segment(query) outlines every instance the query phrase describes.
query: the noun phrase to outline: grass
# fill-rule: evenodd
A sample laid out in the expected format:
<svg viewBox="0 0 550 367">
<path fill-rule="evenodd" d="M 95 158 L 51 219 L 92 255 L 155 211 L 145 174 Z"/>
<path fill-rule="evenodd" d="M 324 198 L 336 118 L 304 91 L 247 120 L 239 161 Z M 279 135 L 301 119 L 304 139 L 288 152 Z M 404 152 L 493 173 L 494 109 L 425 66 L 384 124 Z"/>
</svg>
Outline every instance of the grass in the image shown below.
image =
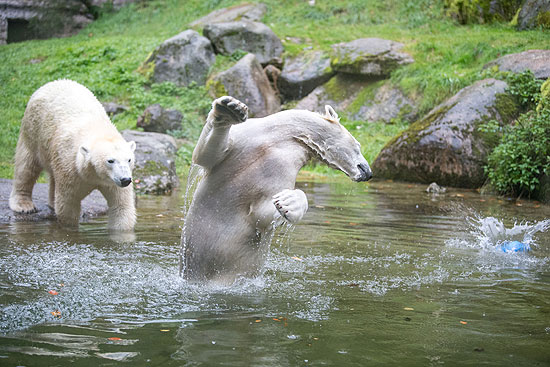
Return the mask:
<svg viewBox="0 0 550 367">
<path fill-rule="evenodd" d="M 2 127 L 4 132 L 0 136 L 0 177 L 12 177 L 13 158 L 21 118 L 30 95 L 39 87 L 49 81 L 64 78 L 76 80 L 91 89 L 101 101 L 114 101 L 127 105 L 130 109 L 112 120 L 119 129 L 134 128 L 137 118 L 149 104 L 158 103 L 166 107 L 179 109 L 184 115 L 184 130 L 179 135 L 192 143 L 180 149 L 178 163 L 182 173 L 212 100 L 205 87 L 195 86 L 179 88 L 169 83 L 152 86 L 138 68 L 152 50 L 164 40 L 186 29 L 187 24 L 215 9 L 241 3 L 237 0 L 188 0 L 184 2 L 176 0 L 156 1 L 134 3 L 115 13 L 106 13 L 77 35 L 69 38 L 26 42 L 0 46 L 0 108 L 3 112 Z M 294 55 L 307 48 L 329 50 L 332 44 L 364 37 L 377 37 L 395 40 L 405 44 L 405 50 L 414 57 L 415 62 L 394 72 L 391 77 L 393 83 L 399 86 L 418 103 L 421 115 L 472 82 L 487 75 L 481 68 L 486 62 L 505 54 L 536 48 L 547 48 L 549 33 L 537 30 L 520 32 L 505 24 L 460 26 L 444 18 L 440 2 L 425 0 L 391 0 L 383 2 L 374 0 L 317 0 L 314 8 L 305 1 L 289 0 L 265 0 L 269 11 L 263 20 L 284 42 L 286 55 Z M 367 157 L 371 162 L 385 142 L 405 128 L 405 124 L 364 124 L 359 121 L 344 121 L 363 146 Z M 235 60 L 231 56 L 219 57 L 211 72 L 216 72 L 228 67 Z"/>
</svg>

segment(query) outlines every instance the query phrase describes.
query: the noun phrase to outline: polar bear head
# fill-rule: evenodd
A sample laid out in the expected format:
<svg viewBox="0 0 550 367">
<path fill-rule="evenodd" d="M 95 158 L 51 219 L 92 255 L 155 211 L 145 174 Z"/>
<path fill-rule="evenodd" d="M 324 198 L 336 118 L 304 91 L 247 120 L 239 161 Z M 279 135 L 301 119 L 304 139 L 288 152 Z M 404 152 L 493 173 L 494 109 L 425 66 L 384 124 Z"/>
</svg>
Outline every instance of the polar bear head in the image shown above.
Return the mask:
<svg viewBox="0 0 550 367">
<path fill-rule="evenodd" d="M 132 171 L 135 161 L 134 153 L 136 146 L 134 141 L 127 142 L 121 137 L 113 137 L 110 136 L 95 140 L 92 144 L 79 146 L 79 159 L 85 166 L 93 168 L 99 180 L 103 183 L 110 180 L 119 187 L 127 187 L 132 181 Z"/>
<path fill-rule="evenodd" d="M 372 172 L 367 161 L 362 155 L 360 143 L 352 136 L 344 126 L 339 123 L 339 117 L 331 106 L 325 106 L 326 113 L 315 120 L 315 122 L 308 127 L 307 132 L 296 137 L 300 142 L 308 147 L 313 156 L 333 168 L 341 171 L 354 181 L 358 182 L 362 181 L 366 181 L 372 178 Z"/>
</svg>

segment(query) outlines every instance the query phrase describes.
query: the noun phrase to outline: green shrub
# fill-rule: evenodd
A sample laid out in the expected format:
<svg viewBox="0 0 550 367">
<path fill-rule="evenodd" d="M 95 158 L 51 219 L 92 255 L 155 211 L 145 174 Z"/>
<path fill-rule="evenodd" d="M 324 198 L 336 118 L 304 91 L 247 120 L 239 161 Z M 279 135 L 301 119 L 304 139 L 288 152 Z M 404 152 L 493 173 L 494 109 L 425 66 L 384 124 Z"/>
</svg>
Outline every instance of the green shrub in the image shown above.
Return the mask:
<svg viewBox="0 0 550 367">
<path fill-rule="evenodd" d="M 530 111 L 520 116 L 514 125 L 502 128 L 503 135 L 500 143 L 489 156 L 486 171 L 489 179 L 493 185 L 500 193 L 521 196 L 525 195 L 530 196 L 539 189 L 541 174 L 550 174 L 550 109 L 544 109 L 538 114 L 534 111 Z"/>
</svg>

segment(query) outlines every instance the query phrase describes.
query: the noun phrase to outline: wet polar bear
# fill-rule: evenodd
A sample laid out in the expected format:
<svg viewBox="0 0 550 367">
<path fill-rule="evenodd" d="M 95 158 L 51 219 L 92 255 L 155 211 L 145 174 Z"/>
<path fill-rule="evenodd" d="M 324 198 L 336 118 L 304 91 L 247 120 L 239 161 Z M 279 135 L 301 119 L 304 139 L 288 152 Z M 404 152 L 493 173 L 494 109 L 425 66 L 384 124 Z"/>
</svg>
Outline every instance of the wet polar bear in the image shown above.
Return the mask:
<svg viewBox="0 0 550 367">
<path fill-rule="evenodd" d="M 135 143 L 125 141 L 110 120 L 101 104 L 87 88 L 73 81 L 67 80 L 59 80 L 46 84 L 37 90 L 30 98 L 22 120 L 19 139 L 16 147 L 14 180 L 9 202 L 10 207 L 14 212 L 29 213 L 36 211 L 32 198 L 32 191 L 39 174 L 45 169 L 49 175 L 49 205 L 54 209 L 59 223 L 68 226 L 78 226 L 82 199 L 95 189 L 99 189 L 108 202 L 109 210 L 109 229 L 125 231 L 133 229 L 136 220 L 133 187 L 131 183 L 134 158 Z"/>
<path fill-rule="evenodd" d="M 337 115 L 330 106 L 326 106 L 326 115 L 302 110 L 283 111 L 263 118 L 247 119 L 247 107 L 236 99 L 226 96 L 215 100 L 193 154 L 193 163 L 203 167 L 205 175 L 195 191 L 182 231 L 183 273 L 187 279 L 199 281 L 211 280 L 217 283 L 230 284 L 239 276 L 256 276 L 263 263 L 275 227 L 285 222 L 297 223 L 309 208 L 305 192 L 294 188 L 298 171 L 311 158 L 317 158 L 328 165 L 343 172 L 355 181 L 365 181 L 373 177 L 370 168 L 360 150 L 360 145 L 340 123 Z"/>
</svg>

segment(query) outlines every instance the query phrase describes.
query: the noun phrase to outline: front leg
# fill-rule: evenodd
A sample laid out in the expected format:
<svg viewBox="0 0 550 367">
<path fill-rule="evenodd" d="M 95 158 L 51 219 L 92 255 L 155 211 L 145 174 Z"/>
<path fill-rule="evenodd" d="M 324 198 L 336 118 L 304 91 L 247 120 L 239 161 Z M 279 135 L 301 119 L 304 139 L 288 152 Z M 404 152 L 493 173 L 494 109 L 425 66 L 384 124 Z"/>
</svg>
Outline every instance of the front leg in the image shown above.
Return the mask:
<svg viewBox="0 0 550 367">
<path fill-rule="evenodd" d="M 229 137 L 229 131 L 231 126 L 245 121 L 248 116 L 248 110 L 247 106 L 236 99 L 228 96 L 224 96 L 215 100 L 212 104 L 212 109 L 209 114 L 206 122 L 193 153 L 192 162 L 209 170 L 224 159 L 230 144 Z"/>
<path fill-rule="evenodd" d="M 300 220 L 306 212 L 308 208 L 308 203 L 307 198 L 304 192 L 298 189 L 292 190 L 286 189 L 273 196 L 273 203 L 280 214 L 284 219 L 290 223 L 294 224 Z"/>
<path fill-rule="evenodd" d="M 124 188 L 116 187 L 100 187 L 99 190 L 107 201 L 108 207 L 108 228 L 112 231 L 132 231 L 136 222 L 136 214 L 134 193 L 133 186 L 131 185 Z"/>
</svg>

